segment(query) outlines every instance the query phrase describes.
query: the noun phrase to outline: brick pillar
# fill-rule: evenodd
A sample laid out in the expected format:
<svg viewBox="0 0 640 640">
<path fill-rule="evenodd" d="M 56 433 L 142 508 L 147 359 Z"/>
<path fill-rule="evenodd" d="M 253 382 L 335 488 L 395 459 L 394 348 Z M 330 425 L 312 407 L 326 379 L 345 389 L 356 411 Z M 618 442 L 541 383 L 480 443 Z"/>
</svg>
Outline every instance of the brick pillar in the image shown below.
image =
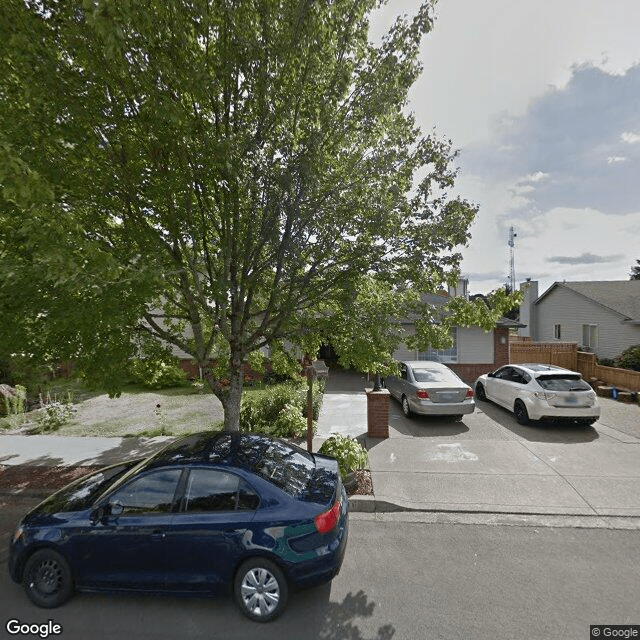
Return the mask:
<svg viewBox="0 0 640 640">
<path fill-rule="evenodd" d="M 367 391 L 367 409 L 368 429 L 367 436 L 375 438 L 389 438 L 389 403 L 390 393 L 386 388 L 379 391 Z"/>
<path fill-rule="evenodd" d="M 509 353 L 509 329 L 504 327 L 496 327 L 494 330 L 494 366 L 497 368 L 509 364 L 510 360 Z"/>
</svg>

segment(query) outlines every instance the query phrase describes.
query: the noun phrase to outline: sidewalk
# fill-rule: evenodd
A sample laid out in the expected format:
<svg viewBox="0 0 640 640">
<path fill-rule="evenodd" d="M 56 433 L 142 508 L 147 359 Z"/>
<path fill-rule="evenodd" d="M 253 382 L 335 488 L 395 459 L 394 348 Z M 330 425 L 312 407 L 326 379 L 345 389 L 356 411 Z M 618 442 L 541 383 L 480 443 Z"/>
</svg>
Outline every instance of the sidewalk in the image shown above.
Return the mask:
<svg viewBox="0 0 640 640">
<path fill-rule="evenodd" d="M 69 437 L 50 435 L 27 436 L 21 435 L 0 435 L 0 495 L 17 495 L 26 494 L 44 497 L 79 477 L 97 468 L 106 466 L 130 459 L 149 455 L 163 446 L 171 437 L 143 438 Z"/>
<path fill-rule="evenodd" d="M 364 378 L 351 373 L 337 371 L 330 374 L 320 415 L 314 451 L 333 431 L 348 434 L 366 443 L 375 496 L 353 496 L 353 509 L 381 512 L 411 511 L 538 515 L 545 516 L 579 516 L 611 525 L 611 518 L 624 518 L 628 526 L 640 528 L 640 408 L 604 400 L 602 420 L 591 429 L 569 425 L 519 426 L 509 413 L 489 403 L 479 403 L 474 413 L 457 422 L 431 418 L 406 419 L 394 399 L 390 403 L 390 437 L 384 440 L 367 438 L 366 397 L 363 392 Z"/>
</svg>

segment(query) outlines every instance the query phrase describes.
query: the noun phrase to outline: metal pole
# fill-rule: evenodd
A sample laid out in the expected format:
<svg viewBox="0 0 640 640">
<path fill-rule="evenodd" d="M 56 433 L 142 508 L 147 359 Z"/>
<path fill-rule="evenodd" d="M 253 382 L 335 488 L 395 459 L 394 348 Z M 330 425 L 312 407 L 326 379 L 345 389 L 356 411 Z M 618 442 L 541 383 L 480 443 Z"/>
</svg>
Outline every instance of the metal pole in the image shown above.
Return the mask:
<svg viewBox="0 0 640 640">
<path fill-rule="evenodd" d="M 313 375 L 314 371 L 312 366 L 308 366 L 307 369 L 308 393 L 307 402 L 307 449 L 309 453 L 312 453 L 313 427 Z"/>
</svg>

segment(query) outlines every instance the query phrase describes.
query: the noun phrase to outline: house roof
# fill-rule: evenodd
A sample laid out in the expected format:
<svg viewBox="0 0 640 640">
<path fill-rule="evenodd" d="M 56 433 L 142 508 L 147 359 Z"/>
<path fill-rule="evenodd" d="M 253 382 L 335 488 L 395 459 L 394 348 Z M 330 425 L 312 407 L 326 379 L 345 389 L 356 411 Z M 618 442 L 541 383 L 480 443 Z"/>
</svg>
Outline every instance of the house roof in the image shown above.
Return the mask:
<svg viewBox="0 0 640 640">
<path fill-rule="evenodd" d="M 626 280 L 624 281 L 595 281 L 573 282 L 556 282 L 536 300 L 535 304 L 539 303 L 553 290 L 563 288 L 574 292 L 624 317 L 629 322 L 640 322 L 640 280 Z"/>
<path fill-rule="evenodd" d="M 430 304 L 435 307 L 444 307 L 452 298 L 448 293 L 437 294 L 423 293 L 421 296 L 421 300 Z M 506 328 L 518 328 L 525 327 L 528 325 L 522 324 L 517 320 L 513 320 L 503 317 L 497 321 L 496 326 Z M 416 316 L 409 318 L 402 324 L 409 325 L 414 323 L 416 319 Z"/>
</svg>

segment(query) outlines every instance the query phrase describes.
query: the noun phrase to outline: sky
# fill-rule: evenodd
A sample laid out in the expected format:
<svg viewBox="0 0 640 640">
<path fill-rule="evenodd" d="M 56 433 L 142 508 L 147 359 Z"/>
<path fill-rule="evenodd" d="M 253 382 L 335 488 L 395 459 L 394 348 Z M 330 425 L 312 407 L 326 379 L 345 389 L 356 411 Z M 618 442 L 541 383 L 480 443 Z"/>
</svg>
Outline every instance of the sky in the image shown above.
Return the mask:
<svg viewBox="0 0 640 640">
<path fill-rule="evenodd" d="M 462 274 L 469 279 L 469 293 L 486 293 L 505 284 L 510 271 L 509 228 L 515 227 L 514 265 L 516 285 L 528 278 L 539 281 L 540 294 L 556 281 L 627 280 L 640 252 L 640 0 L 438 0 L 434 30 L 424 38 L 420 54 L 424 72 L 411 90 L 409 107 L 423 131 L 450 140 L 459 151 L 456 193 L 481 207 L 471 229 L 472 239 L 463 250 Z M 373 15 L 370 38 L 376 42 L 398 15 L 415 13 L 421 0 L 391 0 Z"/>
</svg>

